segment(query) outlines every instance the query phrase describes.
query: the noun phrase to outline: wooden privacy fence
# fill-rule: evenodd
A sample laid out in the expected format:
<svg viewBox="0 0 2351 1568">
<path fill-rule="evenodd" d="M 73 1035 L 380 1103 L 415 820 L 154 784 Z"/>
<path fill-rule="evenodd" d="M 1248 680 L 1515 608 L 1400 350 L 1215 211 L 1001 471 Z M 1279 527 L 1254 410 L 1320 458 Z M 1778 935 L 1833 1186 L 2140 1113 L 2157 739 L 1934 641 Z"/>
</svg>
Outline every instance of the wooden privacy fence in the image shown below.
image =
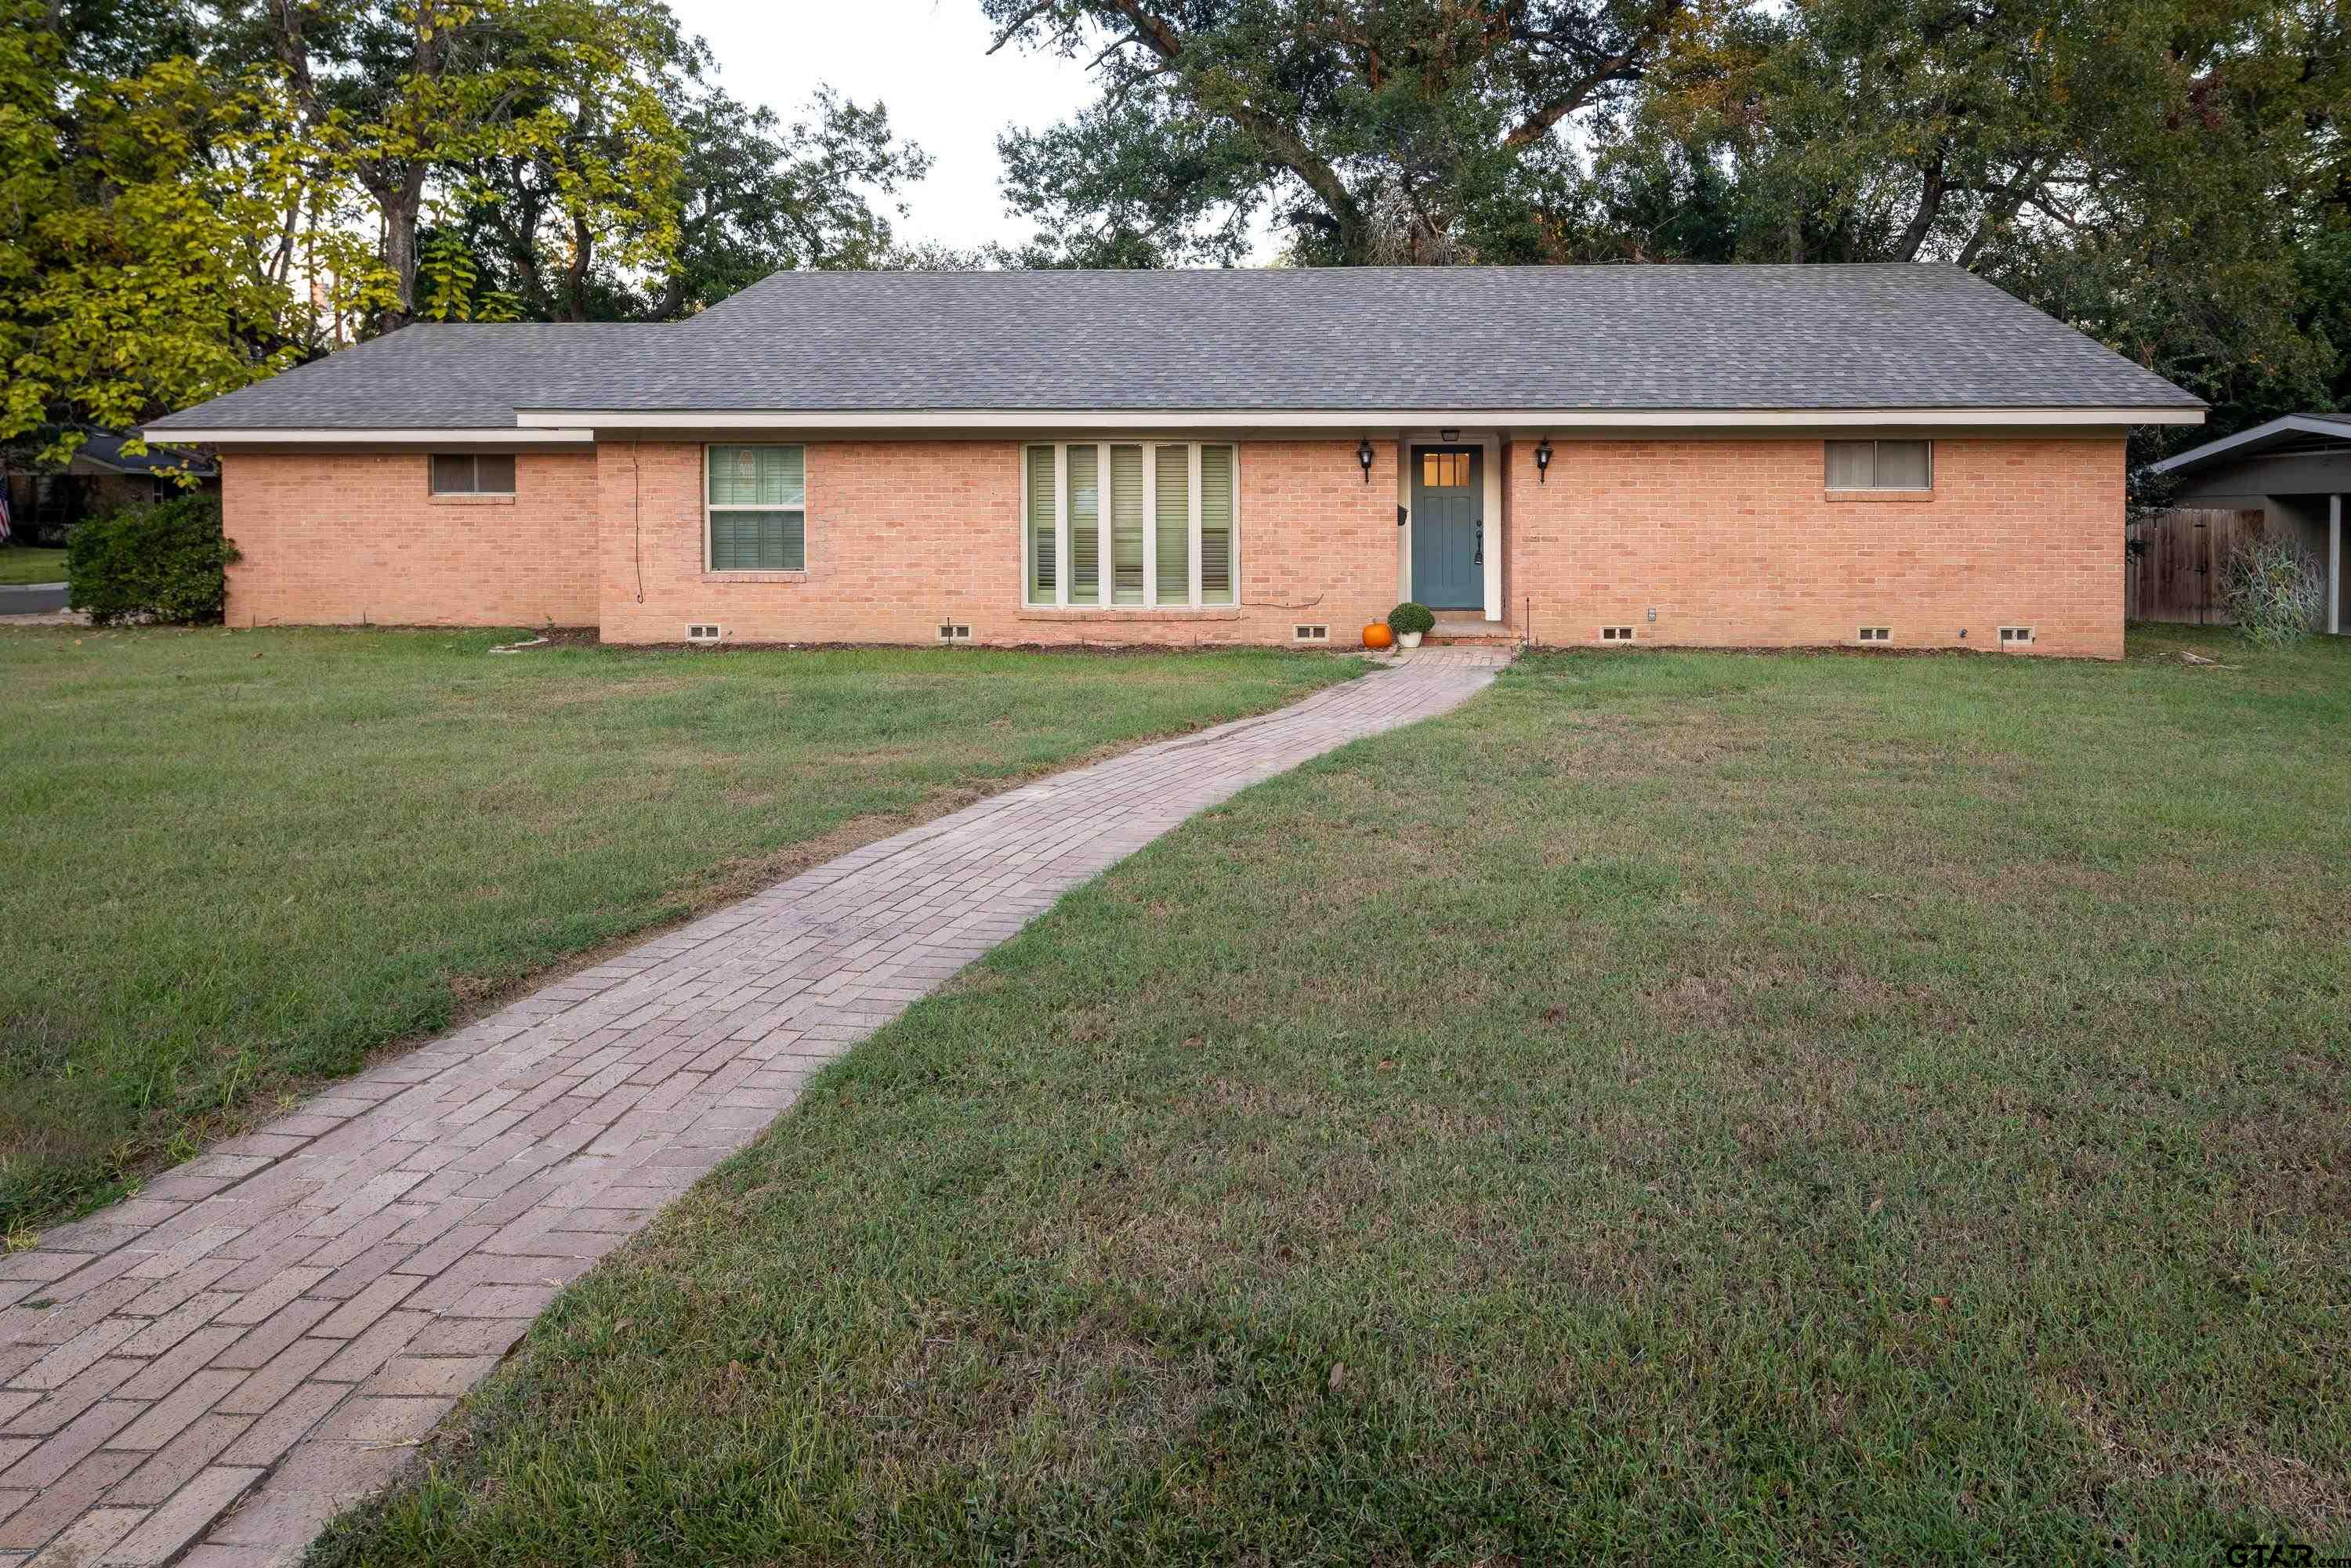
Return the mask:
<svg viewBox="0 0 2351 1568">
<path fill-rule="evenodd" d="M 2233 549 L 2261 533 L 2265 515 L 2260 510 L 2174 508 L 2147 512 L 2131 519 L 2126 531 L 2130 546 L 2126 565 L 2126 617 L 2131 620 L 2221 624 L 2229 619 L 2220 601 L 2220 569 Z"/>
</svg>

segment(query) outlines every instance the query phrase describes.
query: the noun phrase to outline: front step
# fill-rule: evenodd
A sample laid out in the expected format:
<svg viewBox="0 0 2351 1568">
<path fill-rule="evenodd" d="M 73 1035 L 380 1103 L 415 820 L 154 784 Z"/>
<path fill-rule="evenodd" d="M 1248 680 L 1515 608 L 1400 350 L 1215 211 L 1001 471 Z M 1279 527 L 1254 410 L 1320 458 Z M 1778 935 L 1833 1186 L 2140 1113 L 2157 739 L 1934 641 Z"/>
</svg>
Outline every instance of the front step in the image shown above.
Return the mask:
<svg viewBox="0 0 2351 1568">
<path fill-rule="evenodd" d="M 1515 646 L 1519 640 L 1516 631 L 1506 622 L 1489 622 L 1479 616 L 1438 615 L 1435 627 L 1424 638 L 1424 645 Z"/>
</svg>

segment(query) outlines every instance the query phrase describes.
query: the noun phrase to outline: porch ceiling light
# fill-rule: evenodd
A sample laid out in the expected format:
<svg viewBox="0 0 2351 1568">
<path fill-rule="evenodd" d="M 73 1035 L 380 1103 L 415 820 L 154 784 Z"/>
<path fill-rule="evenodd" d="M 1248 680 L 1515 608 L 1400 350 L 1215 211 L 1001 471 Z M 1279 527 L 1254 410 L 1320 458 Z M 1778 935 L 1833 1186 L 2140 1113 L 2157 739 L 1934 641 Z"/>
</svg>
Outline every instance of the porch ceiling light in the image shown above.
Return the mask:
<svg viewBox="0 0 2351 1568">
<path fill-rule="evenodd" d="M 1360 439 L 1355 455 L 1363 473 L 1364 481 L 1367 486 L 1374 459 L 1374 450 L 1367 437 Z"/>
<path fill-rule="evenodd" d="M 1439 434 L 1441 441 L 1447 444 L 1452 444 L 1458 441 L 1460 432 L 1456 428 L 1441 429 Z"/>
<path fill-rule="evenodd" d="M 1552 446 L 1547 434 L 1541 440 L 1532 455 L 1539 476 L 1539 484 L 1547 483 L 1547 470 L 1552 458 Z"/>
</svg>

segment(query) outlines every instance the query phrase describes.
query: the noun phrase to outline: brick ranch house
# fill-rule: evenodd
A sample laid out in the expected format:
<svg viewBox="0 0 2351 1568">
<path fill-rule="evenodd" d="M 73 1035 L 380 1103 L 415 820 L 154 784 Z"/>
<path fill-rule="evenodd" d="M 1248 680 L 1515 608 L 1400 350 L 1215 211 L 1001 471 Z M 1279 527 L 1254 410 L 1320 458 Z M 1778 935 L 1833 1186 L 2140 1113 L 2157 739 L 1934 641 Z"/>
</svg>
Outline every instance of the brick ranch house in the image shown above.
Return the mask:
<svg viewBox="0 0 2351 1568">
<path fill-rule="evenodd" d="M 2125 433 L 2135 423 L 2201 422 L 2192 396 L 1959 268 L 1881 266 L 781 274 L 677 325 L 417 325 L 156 423 L 145 434 L 219 452 L 228 531 L 245 558 L 230 575 L 229 622 L 593 626 L 611 642 L 1346 643 L 1408 597 L 1437 611 L 1441 634 L 1572 643 L 1969 646 L 2113 658 L 2122 652 Z"/>
</svg>

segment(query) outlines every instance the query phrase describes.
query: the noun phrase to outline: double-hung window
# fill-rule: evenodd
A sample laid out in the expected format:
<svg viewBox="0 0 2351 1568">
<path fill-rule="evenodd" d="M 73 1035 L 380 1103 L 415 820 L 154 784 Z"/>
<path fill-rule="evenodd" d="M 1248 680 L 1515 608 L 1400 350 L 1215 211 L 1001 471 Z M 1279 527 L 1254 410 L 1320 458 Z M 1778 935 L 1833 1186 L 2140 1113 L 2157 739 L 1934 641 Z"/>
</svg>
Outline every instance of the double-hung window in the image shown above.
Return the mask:
<svg viewBox="0 0 2351 1568">
<path fill-rule="evenodd" d="M 802 445 L 736 444 L 706 447 L 705 531 L 707 569 L 712 571 L 800 571 L 806 570 L 805 458 Z"/>
<path fill-rule="evenodd" d="M 1238 462 L 1231 444 L 1145 442 L 1035 444 L 1023 449 L 1027 601 L 1032 605 L 1098 608 L 1228 606 L 1238 602 Z"/>
<path fill-rule="evenodd" d="M 1921 440 L 1854 440 L 1825 442 L 1825 487 L 1831 490 L 1927 490 L 1931 488 L 1931 442 Z"/>
</svg>

